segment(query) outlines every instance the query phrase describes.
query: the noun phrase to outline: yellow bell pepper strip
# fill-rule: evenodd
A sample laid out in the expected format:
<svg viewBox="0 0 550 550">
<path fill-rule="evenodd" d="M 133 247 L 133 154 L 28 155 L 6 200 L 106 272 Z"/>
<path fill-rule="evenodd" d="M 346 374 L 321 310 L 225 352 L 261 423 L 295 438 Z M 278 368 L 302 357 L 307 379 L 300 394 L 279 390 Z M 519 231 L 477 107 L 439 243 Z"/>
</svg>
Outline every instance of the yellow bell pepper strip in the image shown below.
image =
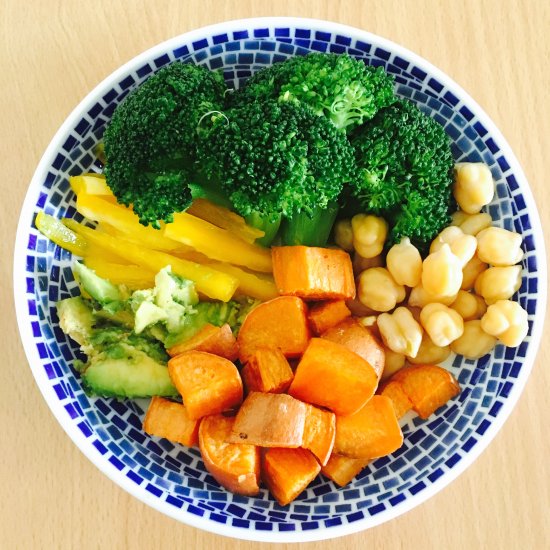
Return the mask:
<svg viewBox="0 0 550 550">
<path fill-rule="evenodd" d="M 239 215 L 225 207 L 219 206 L 205 199 L 196 198 L 186 212 L 194 216 L 211 223 L 220 228 L 227 230 L 240 239 L 251 244 L 257 239 L 264 236 L 264 232 L 256 228 L 247 225 L 245 219 Z"/>
<path fill-rule="evenodd" d="M 263 301 L 271 300 L 279 295 L 272 276 L 270 275 L 263 275 L 251 273 L 240 268 L 226 263 L 213 262 L 206 264 L 220 271 L 235 277 L 239 280 L 238 292 L 244 295 Z"/>
<path fill-rule="evenodd" d="M 37 215 L 35 221 L 36 228 L 46 237 L 54 243 L 76 255 L 82 256 L 86 253 L 87 243 L 85 239 L 64 225 L 59 219 L 40 211 Z"/>
<path fill-rule="evenodd" d="M 72 189 L 75 194 L 86 193 L 92 195 L 98 195 L 105 198 L 110 197 L 116 200 L 111 190 L 107 185 L 105 177 L 102 174 L 89 173 L 70 177 L 69 182 Z"/>
<path fill-rule="evenodd" d="M 152 288 L 155 286 L 155 273 L 140 266 L 134 265 L 127 265 L 106 261 L 101 257 L 94 255 L 89 255 L 84 258 L 85 265 L 94 271 L 100 277 L 108 280 L 115 285 L 124 285 L 133 290 Z"/>
<path fill-rule="evenodd" d="M 131 239 L 125 238 L 132 241 L 140 243 L 142 246 L 156 250 L 168 251 L 181 247 L 181 243 L 163 236 L 162 232 L 149 226 L 144 226 L 139 223 L 138 216 L 125 206 L 110 202 L 102 197 L 81 192 L 77 196 L 76 207 L 78 212 L 87 218 L 99 222 L 109 224 L 122 233 L 131 237 Z"/>
<path fill-rule="evenodd" d="M 220 300 L 225 302 L 230 300 L 238 287 L 239 283 L 237 278 L 207 266 L 181 259 L 161 251 L 151 250 L 143 247 L 124 239 L 113 237 L 82 225 L 69 218 L 63 222 L 72 230 L 80 235 L 90 243 L 94 243 L 111 252 L 119 255 L 131 263 L 145 268 L 155 273 L 170 264 L 173 272 L 195 283 L 197 291 L 212 299 Z"/>
<path fill-rule="evenodd" d="M 271 250 L 256 245 L 247 243 L 236 237 L 228 231 L 220 228 L 206 221 L 186 213 L 179 213 L 174 215 L 174 221 L 165 225 L 163 229 L 164 236 L 177 241 L 191 247 L 214 260 L 247 267 L 252 270 L 262 272 L 272 272 Z"/>
</svg>

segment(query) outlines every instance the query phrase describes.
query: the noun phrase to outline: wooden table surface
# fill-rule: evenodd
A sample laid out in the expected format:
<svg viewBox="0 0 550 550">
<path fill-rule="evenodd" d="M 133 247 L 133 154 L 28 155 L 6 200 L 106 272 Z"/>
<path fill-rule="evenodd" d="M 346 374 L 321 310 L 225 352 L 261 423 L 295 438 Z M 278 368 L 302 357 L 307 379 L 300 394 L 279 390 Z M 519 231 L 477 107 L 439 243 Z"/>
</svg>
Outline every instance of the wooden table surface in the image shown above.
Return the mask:
<svg viewBox="0 0 550 550">
<path fill-rule="evenodd" d="M 0 67 L 2 71 L 0 98 L 1 213 L 0 218 L 1 273 L 5 284 L 0 287 L 0 333 L 4 342 L 0 372 L 0 420 L 2 427 L 0 462 L 0 548 L 190 548 L 194 549 L 267 548 L 268 544 L 240 542 L 207 533 L 171 520 L 134 499 L 100 473 L 70 441 L 47 408 L 29 370 L 16 329 L 11 285 L 13 244 L 19 210 L 30 178 L 45 148 L 60 124 L 85 94 L 113 70 L 142 51 L 170 37 L 204 25 L 242 17 L 285 15 L 321 18 L 360 27 L 390 39 L 418 53 L 447 73 L 475 98 L 505 135 L 523 166 L 534 193 L 549 241 L 550 186 L 547 168 L 549 124 L 550 3 L 546 0 L 281 0 L 277 2 L 204 0 L 152 1 L 2 0 L 0 8 Z M 361 548 L 392 549 L 537 549 L 550 548 L 550 440 L 547 427 L 550 386 L 550 343 L 546 337 L 522 397 L 503 428 L 480 458 L 461 476 L 432 499 L 395 520 L 365 532 L 338 539 L 293 547 L 348 550 Z"/>
</svg>

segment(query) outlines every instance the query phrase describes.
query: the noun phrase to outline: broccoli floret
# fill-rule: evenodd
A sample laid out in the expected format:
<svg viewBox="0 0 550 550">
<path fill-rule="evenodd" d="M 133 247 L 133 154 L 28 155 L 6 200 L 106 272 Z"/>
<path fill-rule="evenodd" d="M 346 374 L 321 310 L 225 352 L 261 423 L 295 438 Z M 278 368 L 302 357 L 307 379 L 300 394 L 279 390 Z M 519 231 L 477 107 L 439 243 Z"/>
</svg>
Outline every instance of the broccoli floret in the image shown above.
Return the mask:
<svg viewBox="0 0 550 550">
<path fill-rule="evenodd" d="M 354 153 L 345 133 L 339 132 L 326 118 L 316 116 L 312 110 L 300 104 L 271 101 L 264 101 L 229 110 L 213 118 L 211 127 L 200 140 L 198 150 L 199 160 L 207 176 L 218 180 L 236 210 L 250 221 L 265 230 L 265 224 L 279 224 L 281 217 L 291 220 L 296 215 L 302 213 L 311 216 L 317 211 L 326 209 L 330 203 L 338 198 L 344 183 L 351 181 L 354 171 Z M 319 223 L 327 223 L 321 215 Z"/>
<path fill-rule="evenodd" d="M 384 217 L 390 225 L 388 244 L 396 243 L 406 236 L 423 252 L 429 243 L 441 229 L 450 223 L 452 174 L 454 163 L 451 150 L 451 141 L 440 124 L 425 114 L 410 101 L 402 100 L 381 111 L 361 128 L 351 141 L 355 149 L 359 176 L 350 188 L 351 202 L 356 201 L 363 210 Z"/>
<path fill-rule="evenodd" d="M 132 205 L 142 224 L 159 227 L 158 220 L 171 221 L 173 213 L 185 210 L 191 204 L 192 196 L 188 185 L 192 180 L 192 176 L 197 130 L 203 114 L 221 109 L 226 88 L 222 75 L 200 66 L 176 62 L 157 72 L 132 92 L 115 110 L 103 137 L 106 164 L 104 172 L 109 186 L 119 202 L 128 206 Z"/>
<path fill-rule="evenodd" d="M 307 104 L 316 114 L 328 118 L 338 129 L 350 131 L 373 117 L 378 110 L 393 103 L 395 99 L 393 88 L 393 78 L 380 67 L 376 68 L 345 54 L 334 54 L 312 53 L 305 56 L 293 57 L 257 72 L 236 92 L 227 96 L 231 105 L 239 106 L 269 99 Z"/>
</svg>

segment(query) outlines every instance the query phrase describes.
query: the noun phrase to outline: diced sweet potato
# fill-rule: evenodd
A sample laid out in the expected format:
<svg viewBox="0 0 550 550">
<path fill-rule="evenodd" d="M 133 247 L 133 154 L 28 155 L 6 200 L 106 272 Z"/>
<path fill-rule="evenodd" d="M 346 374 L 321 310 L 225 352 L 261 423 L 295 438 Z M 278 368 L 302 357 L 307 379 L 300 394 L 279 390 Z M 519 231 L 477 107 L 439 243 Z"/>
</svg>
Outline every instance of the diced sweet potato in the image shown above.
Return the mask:
<svg viewBox="0 0 550 550">
<path fill-rule="evenodd" d="M 198 437 L 199 421 L 190 419 L 184 405 L 158 396 L 152 398 L 143 423 L 143 429 L 146 433 L 188 446 L 196 446 L 198 443 Z"/>
<path fill-rule="evenodd" d="M 460 387 L 457 381 L 452 374 L 440 366 L 434 365 L 415 365 L 401 369 L 390 380 L 400 383 L 404 391 L 412 403 L 412 408 L 421 418 L 426 419 L 440 407 L 444 405 L 447 401 L 460 393 Z"/>
<path fill-rule="evenodd" d="M 230 491 L 240 494 L 250 496 L 258 494 L 260 477 L 260 451 L 258 447 L 251 445 L 228 443 L 227 439 L 231 432 L 234 422 L 234 418 L 217 415 L 212 415 L 203 418 L 200 422 L 199 435 L 199 447 L 206 468 L 221 485 Z"/>
<path fill-rule="evenodd" d="M 262 476 L 271 493 L 282 507 L 291 502 L 310 484 L 320 471 L 320 466 L 311 452 L 305 449 L 294 449 L 270 448 L 264 455 L 262 459 Z"/>
<path fill-rule="evenodd" d="M 344 300 L 332 300 L 318 303 L 310 307 L 308 318 L 313 333 L 318 336 L 339 323 L 351 315 L 351 313 Z"/>
<path fill-rule="evenodd" d="M 298 296 L 307 300 L 322 300 L 337 299 L 346 300 L 355 296 L 355 284 L 351 260 L 348 253 L 343 250 L 302 246 L 283 246 L 281 247 L 272 247 L 273 273 L 276 285 L 280 294 L 285 295 Z"/>
<path fill-rule="evenodd" d="M 399 382 L 392 380 L 385 384 L 380 394 L 387 397 L 391 400 L 397 419 L 399 419 L 405 415 L 412 407 L 412 403 Z"/>
<path fill-rule="evenodd" d="M 322 338 L 341 344 L 357 354 L 369 363 L 375 371 L 379 380 L 384 369 L 385 359 L 385 355 L 384 348 L 380 341 L 374 336 L 372 330 L 364 326 L 358 320 L 350 318 L 344 320 L 335 326 L 323 333 Z"/>
<path fill-rule="evenodd" d="M 352 458 L 372 459 L 390 454 L 401 446 L 403 441 L 403 436 L 396 417 L 392 402 L 387 396 L 374 395 L 361 410 L 352 415 L 336 417 L 336 435 L 334 449 L 335 453 Z"/>
<path fill-rule="evenodd" d="M 302 446 L 305 420 L 307 408 L 306 404 L 285 394 L 278 394 L 251 392 L 244 401 L 237 414 L 229 441 L 237 443 L 247 443 L 264 447 L 282 447 L 294 448 Z"/>
<path fill-rule="evenodd" d="M 378 380 L 376 373 L 371 365 L 358 355 L 342 345 L 323 338 L 313 338 L 305 352 L 296 370 L 294 378 L 288 391 L 290 395 L 308 403 L 325 407 L 339 415 L 347 415 L 358 411 L 372 396 L 377 388 Z"/>
<path fill-rule="evenodd" d="M 201 351 L 187 351 L 169 360 L 168 367 L 170 377 L 182 397 L 190 418 L 197 419 L 207 415 L 216 414 L 230 409 L 240 404 L 243 397 L 243 389 L 240 375 L 235 365 L 227 359 Z"/>
<path fill-rule="evenodd" d="M 334 445 L 336 420 L 334 413 L 320 409 L 311 405 L 307 405 L 307 410 L 305 419 L 303 439 L 302 447 L 311 451 L 317 458 L 322 466 L 326 464 L 331 454 Z"/>
<path fill-rule="evenodd" d="M 261 304 L 254 308 L 246 317 L 238 333 L 239 356 L 241 363 L 245 364 L 259 347 L 268 347 L 279 350 L 288 358 L 299 357 L 307 347 L 310 335 L 307 320 L 307 308 L 305 304 L 300 298 L 289 296 L 282 296 Z"/>
<path fill-rule="evenodd" d="M 342 487 L 346 485 L 362 471 L 367 466 L 371 459 L 355 459 L 332 453 L 326 465 L 321 467 L 321 473 Z"/>
<path fill-rule="evenodd" d="M 192 350 L 201 351 L 209 353 L 223 357 L 231 361 L 235 361 L 238 357 L 238 348 L 236 340 L 228 323 L 220 327 L 209 324 L 207 324 L 196 334 L 190 338 L 167 349 L 168 354 L 172 357 L 184 352 Z"/>
<path fill-rule="evenodd" d="M 258 348 L 250 358 L 249 361 L 241 371 L 241 375 L 243 379 L 246 389 L 250 392 L 252 391 L 270 393 L 282 393 L 287 390 L 294 376 L 293 372 L 286 358 L 279 349 L 263 348 Z"/>
</svg>

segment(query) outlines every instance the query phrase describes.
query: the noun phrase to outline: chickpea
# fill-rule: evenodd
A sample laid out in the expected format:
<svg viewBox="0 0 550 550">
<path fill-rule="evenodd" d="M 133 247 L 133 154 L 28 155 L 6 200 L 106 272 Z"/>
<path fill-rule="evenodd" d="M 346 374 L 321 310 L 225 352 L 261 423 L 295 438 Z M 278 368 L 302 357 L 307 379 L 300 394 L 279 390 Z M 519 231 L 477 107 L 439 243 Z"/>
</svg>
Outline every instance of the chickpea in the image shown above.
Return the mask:
<svg viewBox="0 0 550 550">
<path fill-rule="evenodd" d="M 458 313 L 462 317 L 464 321 L 468 321 L 476 319 L 480 319 L 487 309 L 487 306 L 483 298 L 472 293 L 460 290 L 457 295 L 456 299 L 450 307 Z"/>
<path fill-rule="evenodd" d="M 335 242 L 339 247 L 348 252 L 353 252 L 353 232 L 351 222 L 349 219 L 343 219 L 338 221 L 337 221 L 334 227 L 334 238 Z"/>
<path fill-rule="evenodd" d="M 476 236 L 481 231 L 491 226 L 492 222 L 491 216 L 487 213 L 467 214 L 461 211 L 457 211 L 452 216 L 452 225 L 457 226 L 466 234 Z"/>
<path fill-rule="evenodd" d="M 478 276 L 488 268 L 488 264 L 482 262 L 476 254 L 472 258 L 463 268 L 463 279 L 461 287 L 462 290 L 470 290 L 474 288 L 475 282 Z"/>
<path fill-rule="evenodd" d="M 357 214 L 352 218 L 351 223 L 353 234 L 353 245 L 356 251 L 364 258 L 371 258 L 381 254 L 387 236 L 388 228 L 388 224 L 383 218 L 364 214 Z"/>
<path fill-rule="evenodd" d="M 500 300 L 505 300 L 512 297 L 515 292 L 518 291 L 521 285 L 521 266 L 496 267 L 492 267 L 487 269 L 477 277 L 475 284 L 475 292 L 479 295 L 483 297 L 487 304 L 492 304 Z"/>
<path fill-rule="evenodd" d="M 389 378 L 399 370 L 404 367 L 406 359 L 405 355 L 401 353 L 397 353 L 385 347 L 385 358 L 384 369 L 381 378 L 382 382 L 383 381 Z"/>
<path fill-rule="evenodd" d="M 461 260 L 462 267 L 472 258 L 476 251 L 477 241 L 475 237 L 471 235 L 466 235 L 458 226 L 448 226 L 434 239 L 430 247 L 430 253 L 433 253 L 441 249 L 442 245 L 446 243 L 450 246 L 451 252 Z"/>
<path fill-rule="evenodd" d="M 482 207 L 490 203 L 494 197 L 495 185 L 491 173 L 487 165 L 480 163 L 459 163 L 455 165 L 455 182 L 453 188 L 453 194 L 461 210 L 469 214 L 474 214 L 479 212 Z"/>
<path fill-rule="evenodd" d="M 448 346 L 441 347 L 436 345 L 425 332 L 417 354 L 415 358 L 407 357 L 408 361 L 413 364 L 437 364 L 446 360 L 451 352 L 451 348 Z"/>
<path fill-rule="evenodd" d="M 448 244 L 444 243 L 438 251 L 429 254 L 423 262 L 422 275 L 421 279 L 423 288 L 429 293 L 433 295 L 446 296 L 454 296 L 460 288 L 462 283 L 462 263 L 460 259 L 453 254 Z"/>
<path fill-rule="evenodd" d="M 496 338 L 483 330 L 479 319 L 466 321 L 464 324 L 464 331 L 461 337 L 453 341 L 450 345 L 451 350 L 455 353 L 463 356 L 469 359 L 477 359 L 485 355 L 491 351 L 496 344 Z"/>
<path fill-rule="evenodd" d="M 404 307 L 397 307 L 393 313 L 382 313 L 378 318 L 378 325 L 382 339 L 386 347 L 396 353 L 407 355 L 409 357 L 415 357 L 418 352 L 422 339 L 422 328 L 414 319 L 410 311 Z"/>
<path fill-rule="evenodd" d="M 488 307 L 487 311 L 481 320 L 481 327 L 486 333 L 496 337 L 505 345 L 511 347 L 516 347 L 523 341 L 528 331 L 528 314 L 518 303 L 508 300 L 499 300 Z"/>
<path fill-rule="evenodd" d="M 421 312 L 421 324 L 434 344 L 441 347 L 447 346 L 462 335 L 463 331 L 463 319 L 456 311 L 442 304 L 436 303 L 425 305 Z"/>
<path fill-rule="evenodd" d="M 476 237 L 478 242 L 477 253 L 481 260 L 493 266 L 507 266 L 514 265 L 521 261 L 523 256 L 523 252 L 521 248 L 522 238 L 520 234 L 497 227 L 490 227 L 480 232 Z"/>
<path fill-rule="evenodd" d="M 418 285 L 411 290 L 408 301 L 408 305 L 412 307 L 417 307 L 421 308 L 430 303 L 442 303 L 450 306 L 454 302 L 456 298 L 456 294 L 451 296 L 445 296 L 435 295 L 428 292 L 421 286 L 423 285 Z"/>
<path fill-rule="evenodd" d="M 363 271 L 372 267 L 384 267 L 384 260 L 382 254 L 378 255 L 371 258 L 364 258 L 354 251 L 352 263 L 354 274 L 358 275 L 363 272 Z"/>
<path fill-rule="evenodd" d="M 387 267 L 396 282 L 404 286 L 413 287 L 417 286 L 420 282 L 422 271 L 422 259 L 420 253 L 416 247 L 411 243 L 409 238 L 405 237 L 399 243 L 392 246 L 387 253 L 386 260 Z"/>
<path fill-rule="evenodd" d="M 375 311 L 384 312 L 392 310 L 396 305 L 405 299 L 406 293 L 405 288 L 395 282 L 390 273 L 386 268 L 378 267 L 365 270 L 358 278 L 358 286 L 357 291 L 360 302 L 365 306 Z"/>
</svg>

